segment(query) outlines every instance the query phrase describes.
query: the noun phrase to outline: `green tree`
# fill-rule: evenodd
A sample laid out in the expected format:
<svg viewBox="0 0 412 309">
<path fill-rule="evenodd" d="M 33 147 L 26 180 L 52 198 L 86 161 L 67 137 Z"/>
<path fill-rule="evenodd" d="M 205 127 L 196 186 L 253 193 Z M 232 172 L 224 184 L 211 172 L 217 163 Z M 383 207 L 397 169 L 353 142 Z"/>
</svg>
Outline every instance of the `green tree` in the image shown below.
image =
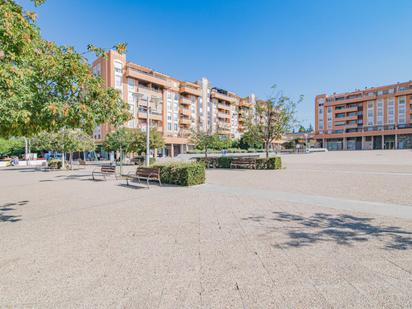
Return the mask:
<svg viewBox="0 0 412 309">
<path fill-rule="evenodd" d="M 291 130 L 296 121 L 295 120 L 296 104 L 302 101 L 303 97 L 302 95 L 297 103 L 296 102 L 282 94 L 282 92 L 278 92 L 267 100 L 262 100 L 257 102 L 255 107 L 256 111 L 255 121 L 248 122 L 248 130 L 256 141 L 262 142 L 265 148 L 266 158 L 269 158 L 269 148 L 271 143 L 275 140 L 281 139 L 282 135 Z M 275 90 L 277 86 L 272 86 L 273 90 Z"/>
<path fill-rule="evenodd" d="M 263 144 L 261 140 L 256 140 L 256 135 L 258 134 L 256 126 L 249 126 L 249 129 L 244 133 L 239 142 L 239 147 L 242 149 L 247 149 L 252 148 L 257 149 L 261 149 L 263 148 Z"/>
<path fill-rule="evenodd" d="M 23 154 L 25 150 L 25 143 L 23 138 L 17 138 L 13 137 L 9 139 L 6 139 L 0 138 L 0 156 L 19 156 Z"/>
<path fill-rule="evenodd" d="M 30 137 L 42 131 L 56 132 L 63 128 L 80 128 L 89 133 L 99 124 L 108 122 L 114 125 L 122 124 L 129 119 L 130 115 L 127 104 L 122 100 L 117 90 L 105 88 L 100 78 L 93 75 L 85 57 L 77 52 L 71 47 L 58 45 L 41 37 L 39 29 L 36 24 L 36 14 L 26 11 L 13 0 L 0 0 L 0 135 L 4 137 L 15 136 L 21 136 Z M 103 51 L 89 44 L 88 49 L 94 53 Z M 116 46 L 119 51 L 125 51 L 125 43 Z M 39 5 L 45 1 L 37 0 L 34 4 Z"/>
<path fill-rule="evenodd" d="M 108 151 L 116 151 L 120 152 L 121 160 L 122 160 L 123 156 L 122 158 L 123 151 L 127 152 L 131 151 L 132 139 L 132 135 L 130 130 L 125 128 L 121 128 L 117 130 L 108 134 L 105 139 L 103 144 L 104 148 Z"/>
<path fill-rule="evenodd" d="M 91 151 L 95 149 L 95 143 L 93 139 L 86 133 L 79 129 L 63 129 L 57 132 L 52 132 L 52 133 L 43 131 L 35 136 L 32 141 L 32 144 L 34 148 L 40 151 L 49 151 L 60 152 L 63 154 L 62 159 L 62 165 L 65 169 L 65 154 L 68 153 L 70 160 L 70 166 L 73 167 L 73 153 L 81 151 Z"/>
<path fill-rule="evenodd" d="M 313 131 L 313 129 L 312 124 L 310 124 L 306 132 L 308 133 L 312 133 Z"/>
<path fill-rule="evenodd" d="M 305 126 L 300 125 L 298 131 L 298 133 L 305 133 L 306 131 L 307 130 L 303 127 Z"/>
<path fill-rule="evenodd" d="M 219 142 L 219 135 L 210 131 L 192 130 L 191 132 L 190 139 L 191 143 L 195 144 L 196 149 L 202 150 L 204 153 L 206 159 L 207 157 L 209 148 L 210 149 L 215 149 Z"/>
</svg>

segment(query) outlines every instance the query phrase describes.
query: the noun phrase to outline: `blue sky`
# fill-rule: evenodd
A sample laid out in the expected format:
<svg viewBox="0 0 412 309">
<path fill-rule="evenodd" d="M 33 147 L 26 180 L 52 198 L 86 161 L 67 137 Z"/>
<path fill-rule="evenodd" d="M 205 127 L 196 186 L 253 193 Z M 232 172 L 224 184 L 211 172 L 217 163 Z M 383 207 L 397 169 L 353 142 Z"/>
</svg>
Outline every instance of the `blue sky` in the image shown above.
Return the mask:
<svg viewBox="0 0 412 309">
<path fill-rule="evenodd" d="M 301 93 L 305 98 L 298 108 L 297 118 L 306 126 L 314 120 L 314 98 L 316 94 L 340 92 L 412 79 L 412 42 L 410 32 L 412 28 L 412 0 L 356 0 L 328 0 L 257 0 L 253 1 L 241 0 L 122 0 L 48 0 L 43 6 L 35 9 L 43 36 L 60 44 L 73 46 L 79 51 L 84 51 L 89 42 L 101 47 L 111 47 L 117 42 L 128 42 L 127 60 L 151 67 L 180 79 L 192 81 L 204 76 L 209 78 L 215 86 L 234 91 L 243 97 L 254 91 L 258 97 L 264 98 L 270 95 L 270 88 L 274 83 L 286 95 L 297 99 Z M 29 0 L 20 0 L 24 8 L 33 8 Z"/>
</svg>

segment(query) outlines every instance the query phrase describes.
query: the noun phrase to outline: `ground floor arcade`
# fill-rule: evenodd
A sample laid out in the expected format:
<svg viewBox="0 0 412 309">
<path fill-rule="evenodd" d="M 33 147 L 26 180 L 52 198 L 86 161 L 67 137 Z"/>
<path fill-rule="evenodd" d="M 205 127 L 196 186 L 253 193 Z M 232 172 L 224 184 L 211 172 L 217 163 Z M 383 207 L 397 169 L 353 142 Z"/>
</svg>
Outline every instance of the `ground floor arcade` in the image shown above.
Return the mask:
<svg viewBox="0 0 412 309">
<path fill-rule="evenodd" d="M 412 134 L 398 134 L 386 135 L 357 136 L 334 138 L 317 138 L 316 140 L 320 147 L 325 148 L 329 150 L 368 150 L 391 149 L 412 149 Z"/>
</svg>

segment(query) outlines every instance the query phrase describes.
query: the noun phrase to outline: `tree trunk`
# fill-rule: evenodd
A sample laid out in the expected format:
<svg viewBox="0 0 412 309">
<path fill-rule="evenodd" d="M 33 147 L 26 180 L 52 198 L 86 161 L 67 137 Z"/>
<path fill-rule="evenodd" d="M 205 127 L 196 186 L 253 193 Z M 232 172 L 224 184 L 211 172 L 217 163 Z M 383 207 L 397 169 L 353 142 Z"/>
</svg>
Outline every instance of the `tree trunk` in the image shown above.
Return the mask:
<svg viewBox="0 0 412 309">
<path fill-rule="evenodd" d="M 270 158 L 269 157 L 269 143 L 267 142 L 265 142 L 265 145 L 266 159 Z"/>
<path fill-rule="evenodd" d="M 70 169 L 73 170 L 73 152 L 70 152 L 70 158 L 69 156 L 70 160 Z"/>
<path fill-rule="evenodd" d="M 28 141 L 26 137 L 24 137 L 25 145 L 25 157 L 27 167 L 29 165 L 28 154 Z"/>
<path fill-rule="evenodd" d="M 65 167 L 65 152 L 62 152 L 62 168 L 64 171 Z"/>
</svg>

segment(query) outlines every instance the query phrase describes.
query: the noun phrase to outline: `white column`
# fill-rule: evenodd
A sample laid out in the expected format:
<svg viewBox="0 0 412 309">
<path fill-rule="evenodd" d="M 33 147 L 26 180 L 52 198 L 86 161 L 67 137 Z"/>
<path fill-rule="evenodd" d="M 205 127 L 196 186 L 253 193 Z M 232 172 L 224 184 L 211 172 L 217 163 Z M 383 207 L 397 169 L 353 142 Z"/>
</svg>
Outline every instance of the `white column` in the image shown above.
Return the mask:
<svg viewBox="0 0 412 309">
<path fill-rule="evenodd" d="M 395 142 L 394 149 L 398 149 L 398 136 L 399 135 L 395 134 Z"/>
</svg>

